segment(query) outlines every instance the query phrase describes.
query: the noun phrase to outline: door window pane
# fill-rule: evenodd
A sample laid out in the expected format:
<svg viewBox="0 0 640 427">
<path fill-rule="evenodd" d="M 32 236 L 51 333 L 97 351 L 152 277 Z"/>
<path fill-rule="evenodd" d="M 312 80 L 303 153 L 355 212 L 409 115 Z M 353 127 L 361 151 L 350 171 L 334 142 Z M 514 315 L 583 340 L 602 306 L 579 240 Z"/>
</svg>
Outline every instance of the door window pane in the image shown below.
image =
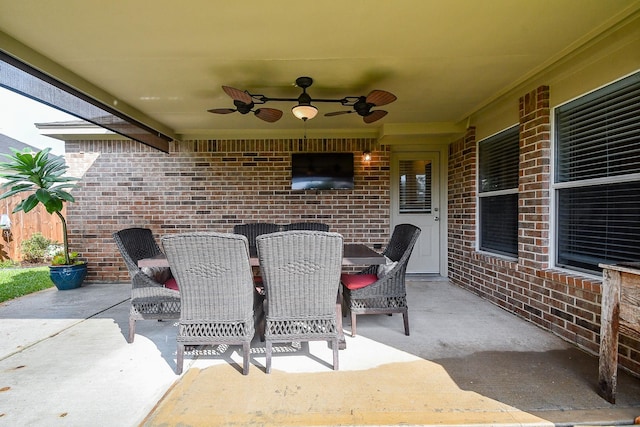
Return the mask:
<svg viewBox="0 0 640 427">
<path fill-rule="evenodd" d="M 432 165 L 431 161 L 425 160 L 400 160 L 399 165 L 399 174 L 400 178 L 399 187 L 399 213 L 432 213 Z"/>
</svg>

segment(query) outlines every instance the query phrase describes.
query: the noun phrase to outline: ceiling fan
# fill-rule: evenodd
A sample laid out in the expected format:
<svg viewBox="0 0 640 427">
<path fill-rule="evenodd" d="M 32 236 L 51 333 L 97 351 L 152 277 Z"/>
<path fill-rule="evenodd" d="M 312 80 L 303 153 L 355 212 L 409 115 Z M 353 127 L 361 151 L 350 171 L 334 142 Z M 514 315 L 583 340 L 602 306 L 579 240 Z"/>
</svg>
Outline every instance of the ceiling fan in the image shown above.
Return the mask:
<svg viewBox="0 0 640 427">
<path fill-rule="evenodd" d="M 381 90 L 373 90 L 366 96 L 348 96 L 338 99 L 312 99 L 306 91 L 313 83 L 313 79 L 309 77 L 297 77 L 296 86 L 302 88 L 302 93 L 296 98 L 275 98 L 240 90 L 229 86 L 222 86 L 225 93 L 233 99 L 235 109 L 227 108 L 218 108 L 207 110 L 212 113 L 219 114 L 227 114 L 235 112 L 246 114 L 253 112 L 256 117 L 267 122 L 277 122 L 284 113 L 280 110 L 271 108 L 255 107 L 273 101 L 298 102 L 292 109 L 292 113 L 298 118 L 304 121 L 314 118 L 319 110 L 311 102 L 338 103 L 346 107 L 350 107 L 354 109 L 326 113 L 325 116 L 335 116 L 345 114 L 356 113 L 362 117 L 365 123 L 372 123 L 386 116 L 389 112 L 382 110 L 371 110 L 375 107 L 383 106 L 395 101 L 397 97 L 389 92 Z"/>
<path fill-rule="evenodd" d="M 219 114 L 227 114 L 235 112 L 240 112 L 241 114 L 245 114 L 252 112 L 259 118 L 267 122 L 275 122 L 281 118 L 283 114 L 283 112 L 279 110 L 270 108 L 262 108 L 254 109 L 256 103 L 253 99 L 253 95 L 246 91 L 242 91 L 228 86 L 222 86 L 223 90 L 232 98 L 236 107 L 235 109 L 227 108 L 218 108 L 208 110 L 209 112 Z"/>
</svg>

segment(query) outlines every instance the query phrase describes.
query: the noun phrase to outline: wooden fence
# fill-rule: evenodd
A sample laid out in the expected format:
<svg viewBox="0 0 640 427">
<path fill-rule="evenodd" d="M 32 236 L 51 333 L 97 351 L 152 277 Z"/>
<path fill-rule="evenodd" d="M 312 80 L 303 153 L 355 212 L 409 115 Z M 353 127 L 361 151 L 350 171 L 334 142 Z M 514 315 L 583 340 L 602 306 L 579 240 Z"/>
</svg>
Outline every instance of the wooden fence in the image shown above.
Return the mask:
<svg viewBox="0 0 640 427">
<path fill-rule="evenodd" d="M 18 261 L 22 260 L 22 255 L 20 247 L 22 241 L 28 239 L 35 233 L 40 232 L 43 236 L 60 243 L 63 241 L 61 222 L 57 216 L 49 214 L 43 206 L 39 205 L 28 213 L 21 212 L 17 213 L 11 213 L 14 207 L 23 199 L 24 195 L 17 195 L 7 199 L 0 200 L 0 214 L 4 215 L 8 215 L 11 224 L 9 228 L 5 228 L 0 230 L 2 234 L 0 242 L 0 261 L 10 259 L 14 261 Z M 64 216 L 66 210 L 66 206 L 62 212 Z"/>
</svg>

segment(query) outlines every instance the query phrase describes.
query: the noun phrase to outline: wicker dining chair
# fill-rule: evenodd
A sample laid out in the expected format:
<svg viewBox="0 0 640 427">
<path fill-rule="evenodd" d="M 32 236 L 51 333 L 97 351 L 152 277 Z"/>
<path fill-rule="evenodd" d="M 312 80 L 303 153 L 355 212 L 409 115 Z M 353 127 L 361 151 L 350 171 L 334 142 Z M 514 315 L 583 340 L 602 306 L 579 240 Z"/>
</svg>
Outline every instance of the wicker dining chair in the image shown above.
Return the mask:
<svg viewBox="0 0 640 427">
<path fill-rule="evenodd" d="M 130 276 L 132 285 L 130 314 L 129 315 L 129 329 L 128 342 L 133 343 L 135 335 L 136 320 L 155 320 L 178 319 L 180 314 L 180 294 L 178 290 L 168 288 L 143 271 L 137 264 L 140 259 L 153 257 L 162 253 L 150 229 L 144 228 L 128 228 L 113 233 L 113 238 L 124 260 Z"/>
<path fill-rule="evenodd" d="M 245 236 L 248 240 L 249 247 L 256 247 L 256 237 L 262 234 L 266 234 L 280 231 L 281 229 L 280 225 L 273 223 L 246 223 L 244 224 L 238 224 L 234 225 L 233 231 L 235 234 L 239 234 Z"/>
<path fill-rule="evenodd" d="M 411 253 L 421 231 L 419 227 L 409 224 L 400 224 L 395 227 L 390 240 L 383 254 L 387 259 L 387 265 L 382 266 L 374 265 L 368 267 L 355 274 L 342 274 L 341 277 L 344 305 L 351 313 L 351 336 L 356 337 L 356 315 L 402 313 L 404 322 L 405 335 L 410 335 L 405 282 L 406 270 Z"/>
<path fill-rule="evenodd" d="M 329 225 L 324 223 L 314 222 L 297 222 L 295 223 L 286 224 L 282 227 L 284 231 L 299 230 L 311 230 L 329 232 Z"/>
<path fill-rule="evenodd" d="M 247 237 L 251 253 L 256 253 L 256 237 L 260 235 L 281 231 L 281 226 L 274 223 L 247 223 L 243 224 L 236 224 L 233 230 L 234 234 L 239 234 Z M 254 281 L 257 291 L 261 294 L 263 294 L 263 288 L 262 279 L 259 272 L 259 268 L 253 268 L 254 276 Z"/>
<path fill-rule="evenodd" d="M 250 344 L 255 332 L 254 319 L 254 289 L 251 271 L 248 244 L 246 237 L 234 234 L 210 232 L 192 232 L 175 234 L 163 237 L 162 242 L 170 266 L 180 288 L 181 298 L 181 311 L 177 335 L 177 354 L 176 371 L 178 375 L 182 372 L 185 346 L 193 346 L 222 344 L 243 346 L 243 374 L 247 375 L 249 370 Z"/>
<path fill-rule="evenodd" d="M 257 240 L 259 258 L 265 289 L 265 327 L 264 334 L 266 350 L 266 372 L 271 373 L 272 344 L 276 342 L 293 342 L 321 340 L 331 342 L 333 350 L 333 369 L 338 371 L 338 338 L 336 304 L 336 298 L 338 294 L 343 250 L 343 237 L 337 233 L 314 231 L 285 231 L 259 236 Z"/>
</svg>

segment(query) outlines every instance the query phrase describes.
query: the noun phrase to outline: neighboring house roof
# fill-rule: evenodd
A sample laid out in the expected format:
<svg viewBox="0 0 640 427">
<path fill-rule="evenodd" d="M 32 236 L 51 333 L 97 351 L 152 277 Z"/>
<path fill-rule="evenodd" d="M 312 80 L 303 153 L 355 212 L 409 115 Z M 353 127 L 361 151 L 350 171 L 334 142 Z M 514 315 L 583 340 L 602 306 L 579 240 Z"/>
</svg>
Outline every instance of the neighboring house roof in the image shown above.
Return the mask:
<svg viewBox="0 0 640 427">
<path fill-rule="evenodd" d="M 87 121 L 80 119 L 76 120 L 58 121 L 49 122 L 45 122 L 35 123 L 36 128 L 40 129 L 53 127 L 56 128 L 64 128 L 62 127 L 70 128 L 74 128 L 81 127 L 79 128 L 97 127 L 97 126 Z"/>
<path fill-rule="evenodd" d="M 12 154 L 10 148 L 14 148 L 20 151 L 24 150 L 26 148 L 30 148 L 35 152 L 40 151 L 40 149 L 15 139 L 3 134 L 0 134 L 0 154 Z"/>
<path fill-rule="evenodd" d="M 106 138 L 110 139 L 117 138 L 119 139 L 123 137 L 107 129 L 93 123 L 79 119 L 78 120 L 60 121 L 35 123 L 36 127 L 42 135 L 63 141 L 78 139 L 85 139 L 94 137 L 102 139 Z"/>
<path fill-rule="evenodd" d="M 10 148 L 14 148 L 22 152 L 25 148 L 28 148 L 35 152 L 41 151 L 41 148 L 36 147 L 20 141 L 0 133 L 0 154 L 13 154 Z M 50 156 L 55 157 L 62 157 L 52 153 L 49 153 Z M 0 161 L 4 161 L 7 159 L 0 155 Z"/>
</svg>

